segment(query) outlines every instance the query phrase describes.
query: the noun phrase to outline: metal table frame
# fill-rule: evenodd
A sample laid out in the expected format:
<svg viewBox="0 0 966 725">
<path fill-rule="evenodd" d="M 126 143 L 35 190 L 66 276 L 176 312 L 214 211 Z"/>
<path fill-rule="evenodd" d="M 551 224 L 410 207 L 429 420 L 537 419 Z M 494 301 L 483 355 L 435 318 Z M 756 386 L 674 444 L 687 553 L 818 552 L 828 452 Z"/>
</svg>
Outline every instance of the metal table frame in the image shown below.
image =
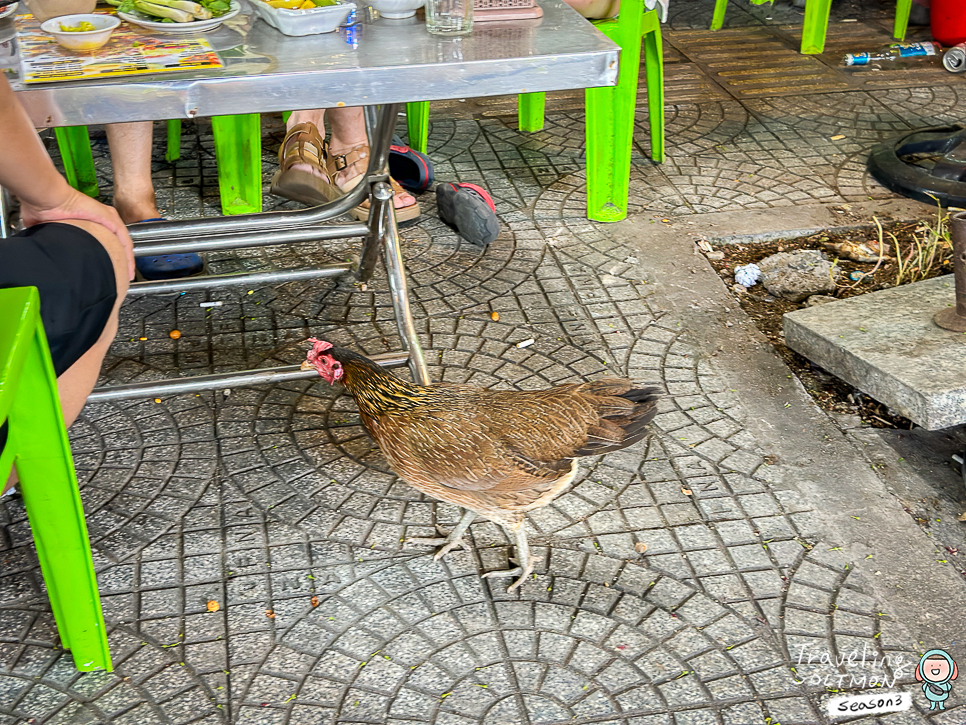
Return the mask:
<svg viewBox="0 0 966 725">
<path fill-rule="evenodd" d="M 131 296 L 243 285 L 272 284 L 353 274 L 360 283 L 370 281 L 380 254 L 386 267 L 402 351 L 372 357 L 386 367 L 408 364 L 414 380 L 422 385 L 431 382 L 412 318 L 388 172 L 389 147 L 401 103 L 418 96 L 419 100 L 579 88 L 617 83 L 617 48 L 559 0 L 545 0 L 544 29 L 522 53 L 498 33 L 476 32 L 464 39 L 439 39 L 399 33 L 399 26 L 376 28 L 376 42 L 358 57 L 323 52 L 331 37 L 284 38 L 266 26 L 251 29 L 253 50 L 278 55 L 278 80 L 266 73 L 234 78 L 227 67 L 208 76 L 192 74 L 185 80 L 138 79 L 136 92 L 115 82 L 89 82 L 27 87 L 15 81 L 13 85 L 36 125 L 50 126 L 273 111 L 279 109 L 364 105 L 371 152 L 366 180 L 338 200 L 312 208 L 226 217 L 145 223 L 129 226 L 137 256 L 221 250 L 354 237 L 363 238 L 361 253 L 353 262 L 300 269 L 214 275 L 185 279 L 133 283 L 127 293 Z M 269 369 L 216 374 L 96 388 L 89 398 L 92 402 L 136 398 L 317 377 L 316 371 L 289 366 Z M 371 209 L 367 223 L 326 224 L 369 197 Z M 314 48 L 321 61 L 313 57 L 308 68 L 298 65 L 307 48 Z M 378 52 L 400 51 L 395 64 L 385 65 Z M 0 195 L 0 236 L 7 236 L 6 217 Z M 314 75 L 322 69 L 333 87 L 322 86 Z M 305 89 L 320 91 L 306 102 Z M 367 99 L 380 100 L 383 105 L 365 105 Z M 386 83 L 394 76 L 404 82 Z"/>
</svg>

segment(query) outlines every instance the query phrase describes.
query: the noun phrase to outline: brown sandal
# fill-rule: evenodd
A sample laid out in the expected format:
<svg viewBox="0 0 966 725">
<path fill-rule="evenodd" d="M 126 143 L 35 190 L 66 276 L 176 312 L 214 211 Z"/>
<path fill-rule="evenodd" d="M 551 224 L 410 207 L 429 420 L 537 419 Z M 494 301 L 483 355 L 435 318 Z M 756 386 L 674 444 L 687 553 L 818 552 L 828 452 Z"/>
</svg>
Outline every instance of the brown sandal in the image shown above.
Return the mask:
<svg viewBox="0 0 966 725">
<path fill-rule="evenodd" d="M 325 143 L 315 125 L 309 122 L 294 125 L 287 133 L 279 149 L 279 168 L 273 177 L 270 190 L 272 194 L 313 206 L 323 204 L 343 196 L 344 192 L 333 183 L 325 165 Z M 317 167 L 322 177 L 304 170 L 291 168 L 299 163 Z"/>
<path fill-rule="evenodd" d="M 368 144 L 364 143 L 350 148 L 345 154 L 333 155 L 326 145 L 325 150 L 326 169 L 328 176 L 340 190 L 343 195 L 352 189 L 365 178 L 365 172 L 368 166 L 370 151 Z M 421 212 L 418 202 L 414 200 L 409 206 L 395 208 L 396 222 L 402 222 L 409 221 L 420 216 Z M 359 221 L 368 221 L 370 206 L 368 198 L 351 210 L 350 214 Z M 358 170 L 363 169 L 344 182 L 344 186 L 340 186 L 336 180 L 339 173 L 347 169 Z M 394 179 L 390 178 L 390 184 L 395 195 L 407 193 Z"/>
</svg>

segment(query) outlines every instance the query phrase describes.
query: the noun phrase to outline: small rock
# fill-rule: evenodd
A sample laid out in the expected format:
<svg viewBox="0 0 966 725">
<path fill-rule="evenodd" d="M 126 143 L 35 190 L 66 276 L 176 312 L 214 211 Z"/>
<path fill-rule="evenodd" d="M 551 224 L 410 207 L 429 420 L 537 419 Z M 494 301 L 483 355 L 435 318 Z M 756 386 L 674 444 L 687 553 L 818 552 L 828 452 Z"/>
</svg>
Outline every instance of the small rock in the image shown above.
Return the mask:
<svg viewBox="0 0 966 725">
<path fill-rule="evenodd" d="M 748 288 L 740 284 L 734 284 L 732 288 L 736 294 L 743 294 L 747 292 Z"/>
<path fill-rule="evenodd" d="M 832 294 L 837 288 L 831 276 L 832 265 L 820 250 L 798 250 L 793 252 L 783 252 L 772 255 L 760 261 L 757 266 L 761 271 L 761 282 L 770 293 L 794 302 L 799 302 L 815 294 Z"/>
<path fill-rule="evenodd" d="M 837 301 L 837 298 L 829 295 L 811 295 L 806 301 L 806 306 L 810 307 Z"/>
<path fill-rule="evenodd" d="M 711 260 L 719 261 L 725 259 L 726 254 L 722 251 L 711 251 L 706 253 L 706 257 Z"/>
</svg>

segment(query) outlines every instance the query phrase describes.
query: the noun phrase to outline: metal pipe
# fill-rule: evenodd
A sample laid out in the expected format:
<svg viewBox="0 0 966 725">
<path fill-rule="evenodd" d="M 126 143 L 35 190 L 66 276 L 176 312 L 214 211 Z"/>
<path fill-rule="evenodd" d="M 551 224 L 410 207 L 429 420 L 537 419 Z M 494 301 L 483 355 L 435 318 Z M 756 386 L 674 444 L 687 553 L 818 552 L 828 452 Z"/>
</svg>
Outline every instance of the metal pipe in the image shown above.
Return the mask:
<svg viewBox="0 0 966 725">
<path fill-rule="evenodd" d="M 354 271 L 354 264 L 334 264 L 316 268 L 291 269 L 252 273 L 242 272 L 220 275 L 207 275 L 193 278 L 134 283 L 129 286 L 128 296 L 161 293 L 182 292 L 200 289 L 210 289 L 242 284 L 256 285 L 285 283 L 295 281 L 342 276 Z"/>
<path fill-rule="evenodd" d="M 160 242 L 136 242 L 134 248 L 135 257 L 169 254 L 267 246 L 285 243 L 293 243 L 366 236 L 368 232 L 367 224 L 358 223 L 352 224 L 320 226 L 298 229 L 286 229 L 263 232 L 251 232 L 228 235 L 216 235 L 189 240 L 182 239 Z"/>
<path fill-rule="evenodd" d="M 966 212 L 961 211 L 950 218 L 950 232 L 953 245 L 953 253 L 955 288 L 955 306 L 942 309 L 934 316 L 933 321 L 942 328 L 958 332 L 966 332 Z"/>
<path fill-rule="evenodd" d="M 226 388 L 265 384 L 272 384 L 318 377 L 317 370 L 301 370 L 300 366 L 294 365 L 251 371 L 241 371 L 158 381 L 150 381 L 95 388 L 88 398 L 88 402 L 99 402 L 205 391 Z M 410 356 L 404 352 L 391 352 L 369 356 L 372 360 L 385 367 L 398 367 L 406 364 Z"/>
<path fill-rule="evenodd" d="M 368 184 L 359 184 L 344 196 L 332 202 L 306 209 L 281 211 L 223 217 L 173 221 L 153 222 L 133 225 L 128 228 L 133 239 L 142 241 L 189 236 L 193 237 L 228 232 L 252 232 L 291 227 L 301 227 L 327 221 L 346 213 L 364 201 L 369 193 Z M 398 114 L 399 104 L 389 104 L 384 106 L 365 106 L 364 111 L 368 127 L 373 120 L 379 133 L 374 133 L 372 128 L 368 128 L 371 147 L 367 178 L 376 175 L 383 181 L 389 176 L 385 170 L 395 118 Z M 381 141 L 384 136 L 385 140 L 384 150 Z"/>
<path fill-rule="evenodd" d="M 346 195 L 332 202 L 307 209 L 267 212 L 226 217 L 202 218 L 185 220 L 141 223 L 128 226 L 132 239 L 144 241 L 187 236 L 195 237 L 229 232 L 244 233 L 314 225 L 327 221 L 346 213 L 364 200 L 368 191 L 364 185 L 359 185 Z"/>
<path fill-rule="evenodd" d="M 4 188 L 0 187 L 0 239 L 5 239 L 9 237 L 11 233 L 9 225 L 9 217 L 10 209 L 8 193 Z"/>
<path fill-rule="evenodd" d="M 372 277 L 382 246 L 378 220 L 375 215 L 376 204 L 372 192 L 375 185 L 388 180 L 388 157 L 392 134 L 399 111 L 399 105 L 392 104 L 378 108 L 378 114 L 376 107 L 366 107 L 365 114 L 371 154 L 370 165 L 370 173 L 367 178 L 367 183 L 370 188 L 370 214 L 372 214 L 369 232 L 363 244 L 357 278 L 361 282 L 368 282 Z"/>
<path fill-rule="evenodd" d="M 415 382 L 423 386 L 431 383 L 421 347 L 415 329 L 409 303 L 406 275 L 401 252 L 398 242 L 398 233 L 392 201 L 393 195 L 391 187 L 386 182 L 379 182 L 374 187 L 371 212 L 375 217 L 377 228 L 385 254 L 385 261 L 397 326 L 404 349 L 409 352 L 409 365 Z"/>
</svg>

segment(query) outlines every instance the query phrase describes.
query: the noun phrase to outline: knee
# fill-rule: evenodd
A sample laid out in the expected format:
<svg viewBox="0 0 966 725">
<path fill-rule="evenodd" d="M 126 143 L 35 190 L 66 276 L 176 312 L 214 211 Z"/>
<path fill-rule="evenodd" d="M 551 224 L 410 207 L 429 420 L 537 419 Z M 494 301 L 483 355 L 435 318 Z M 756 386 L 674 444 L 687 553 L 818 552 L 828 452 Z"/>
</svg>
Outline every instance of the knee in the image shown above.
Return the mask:
<svg viewBox="0 0 966 725">
<path fill-rule="evenodd" d="M 104 248 L 109 254 L 114 269 L 118 304 L 126 295 L 130 281 L 128 277 L 128 258 L 127 251 L 115 234 L 99 224 L 84 220 L 70 220 L 65 222 L 81 228 L 93 236 Z"/>
</svg>

